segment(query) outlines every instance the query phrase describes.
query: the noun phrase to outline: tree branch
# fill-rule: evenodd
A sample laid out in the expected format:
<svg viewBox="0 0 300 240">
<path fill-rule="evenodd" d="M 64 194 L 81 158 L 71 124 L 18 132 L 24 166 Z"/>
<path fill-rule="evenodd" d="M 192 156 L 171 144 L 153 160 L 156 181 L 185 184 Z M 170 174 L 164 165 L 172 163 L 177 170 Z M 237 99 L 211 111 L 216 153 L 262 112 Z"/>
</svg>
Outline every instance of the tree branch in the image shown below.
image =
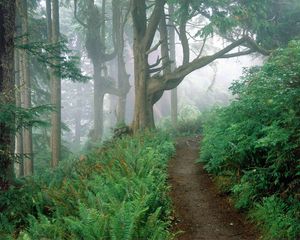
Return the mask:
<svg viewBox="0 0 300 240">
<path fill-rule="evenodd" d="M 79 24 L 86 28 L 88 28 L 87 24 L 86 24 L 82 21 L 81 21 L 77 15 L 77 0 L 74 0 L 74 16 L 76 20 L 77 20 Z"/>
<path fill-rule="evenodd" d="M 165 0 L 155 0 L 155 6 L 150 18 L 149 21 L 146 31 L 145 38 L 145 48 L 146 50 L 150 49 L 151 46 L 157 29 L 164 10 Z"/>
<path fill-rule="evenodd" d="M 157 44 L 147 51 L 146 54 L 148 55 L 152 52 L 153 52 L 158 49 L 159 45 L 160 46 L 162 42 L 161 39 Z"/>
<path fill-rule="evenodd" d="M 229 54 L 226 54 L 220 57 L 221 58 L 230 58 L 237 57 L 241 56 L 248 55 L 255 52 L 254 50 L 250 49 L 246 51 L 243 51 Z"/>
<path fill-rule="evenodd" d="M 232 43 L 223 49 L 212 55 L 206 56 L 196 59 L 189 63 L 183 65 L 177 68 L 171 73 L 160 76 L 155 76 L 150 79 L 148 86 L 148 93 L 153 94 L 158 91 L 165 90 L 169 90 L 177 87 L 184 78 L 186 76 L 190 73 L 205 66 L 209 64 L 215 60 L 222 57 L 235 48 L 243 44 L 244 43 L 249 41 L 249 37 L 244 37 Z"/>
</svg>

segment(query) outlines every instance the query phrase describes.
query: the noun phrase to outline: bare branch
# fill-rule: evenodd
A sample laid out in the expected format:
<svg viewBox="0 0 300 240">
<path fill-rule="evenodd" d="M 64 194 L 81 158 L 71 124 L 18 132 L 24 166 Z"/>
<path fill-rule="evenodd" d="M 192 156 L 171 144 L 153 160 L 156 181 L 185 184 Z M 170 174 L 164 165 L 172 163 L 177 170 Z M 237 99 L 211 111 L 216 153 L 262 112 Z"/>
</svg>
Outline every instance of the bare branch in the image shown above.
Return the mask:
<svg viewBox="0 0 300 240">
<path fill-rule="evenodd" d="M 151 65 L 149 65 L 149 68 L 153 68 L 158 66 L 163 59 L 164 58 L 161 58 L 157 57 L 157 59 L 155 63 Z"/>
<path fill-rule="evenodd" d="M 198 58 L 200 58 L 203 52 L 207 39 L 208 35 L 206 35 L 203 41 L 203 43 L 200 51 L 197 57 Z"/>
<path fill-rule="evenodd" d="M 161 39 L 157 44 L 147 51 L 146 54 L 148 55 L 152 52 L 156 51 L 161 44 L 162 44 L 162 43 Z"/>
<path fill-rule="evenodd" d="M 248 55 L 255 52 L 254 50 L 250 49 L 249 50 L 238 52 L 224 55 L 219 58 L 230 58 L 237 57 L 241 56 Z"/>
</svg>

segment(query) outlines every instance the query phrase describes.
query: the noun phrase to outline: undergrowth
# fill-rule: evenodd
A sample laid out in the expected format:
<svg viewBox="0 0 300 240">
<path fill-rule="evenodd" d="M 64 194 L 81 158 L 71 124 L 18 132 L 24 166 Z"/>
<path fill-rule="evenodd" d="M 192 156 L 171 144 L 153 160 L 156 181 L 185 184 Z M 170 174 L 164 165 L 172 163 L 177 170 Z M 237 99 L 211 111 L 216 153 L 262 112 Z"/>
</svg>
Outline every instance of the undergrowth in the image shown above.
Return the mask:
<svg viewBox="0 0 300 240">
<path fill-rule="evenodd" d="M 87 154 L 72 163 L 62 163 L 58 169 L 26 180 L 22 185 L 14 187 L 0 195 L 0 239 L 7 239 L 91 239 L 113 239 L 117 240 L 136 239 L 170 239 L 174 236 L 168 231 L 170 224 L 170 202 L 168 197 L 167 174 L 167 161 L 174 152 L 174 146 L 168 137 L 164 133 L 144 133 L 134 137 L 125 137 Z"/>
<path fill-rule="evenodd" d="M 200 161 L 204 162 L 206 170 L 216 175 L 218 179 L 225 179 L 223 189 L 232 193 L 237 208 L 248 211 L 251 219 L 259 225 L 262 229 L 264 239 L 299 239 L 300 235 L 300 166 L 300 52 L 300 42 L 292 41 L 287 49 L 280 49 L 273 54 L 265 65 L 260 68 L 250 69 L 241 80 L 233 84 L 231 89 L 236 96 L 235 100 L 227 107 L 214 110 L 208 115 L 204 125 L 204 138 L 202 142 Z"/>
</svg>

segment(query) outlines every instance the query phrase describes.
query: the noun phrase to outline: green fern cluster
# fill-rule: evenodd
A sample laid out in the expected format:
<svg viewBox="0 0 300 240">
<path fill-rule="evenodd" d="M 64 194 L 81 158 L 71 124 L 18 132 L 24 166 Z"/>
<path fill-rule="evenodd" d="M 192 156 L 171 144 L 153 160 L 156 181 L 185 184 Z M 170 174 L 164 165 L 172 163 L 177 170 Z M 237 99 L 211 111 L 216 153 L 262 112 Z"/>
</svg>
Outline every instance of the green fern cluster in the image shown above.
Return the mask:
<svg viewBox="0 0 300 240">
<path fill-rule="evenodd" d="M 28 194 L 29 198 L 24 201 L 31 206 L 21 210 L 23 215 L 17 217 L 22 220 L 22 224 L 18 223 L 15 217 L 10 218 L 8 211 L 0 214 L 5 221 L 1 221 L 5 227 L 0 228 L 0 236 L 8 236 L 19 239 L 113 239 L 119 240 L 140 239 L 171 239 L 172 235 L 168 230 L 170 223 L 170 202 L 168 196 L 168 187 L 166 183 L 167 175 L 167 161 L 174 152 L 174 147 L 168 136 L 158 133 L 145 133 L 132 138 L 127 137 L 117 141 L 102 149 L 98 149 L 84 156 L 81 160 L 63 164 L 54 172 L 50 172 L 34 179 L 35 186 L 32 191 Z M 16 198 L 13 202 L 8 196 L 11 204 L 11 209 L 14 209 L 14 204 L 18 204 Z M 33 184 L 28 182 L 24 187 Z"/>
<path fill-rule="evenodd" d="M 265 65 L 260 68 L 250 69 L 241 80 L 233 84 L 232 89 L 237 98 L 227 107 L 215 110 L 207 116 L 204 128 L 204 137 L 202 144 L 200 161 L 204 162 L 207 170 L 222 178 L 228 179 L 229 186 L 222 189 L 230 189 L 235 200 L 236 207 L 247 210 L 254 208 L 253 219 L 262 223 L 265 239 L 297 239 L 300 235 L 299 224 L 300 226 L 299 205 L 294 203 L 299 202 L 300 176 L 299 166 L 300 160 L 300 63 L 300 41 L 292 41 L 286 49 L 279 49 L 273 54 Z"/>
</svg>

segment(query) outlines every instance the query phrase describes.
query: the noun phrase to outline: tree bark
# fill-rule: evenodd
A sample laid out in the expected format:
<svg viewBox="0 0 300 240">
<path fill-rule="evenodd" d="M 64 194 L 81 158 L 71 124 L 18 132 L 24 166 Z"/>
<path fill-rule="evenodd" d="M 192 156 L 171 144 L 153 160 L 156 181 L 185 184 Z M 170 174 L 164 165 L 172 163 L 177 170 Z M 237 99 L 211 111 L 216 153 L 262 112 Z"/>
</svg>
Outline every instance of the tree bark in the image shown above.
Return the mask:
<svg viewBox="0 0 300 240">
<path fill-rule="evenodd" d="M 176 55 L 175 36 L 175 27 L 174 23 L 172 19 L 172 16 L 174 16 L 174 5 L 171 3 L 169 3 L 169 29 L 169 38 L 170 58 L 171 62 L 172 60 L 171 67 L 171 71 L 175 71 L 174 70 L 176 67 Z M 172 125 L 175 127 L 177 125 L 178 111 L 178 103 L 177 88 L 175 88 L 171 90 L 171 117 Z"/>
<path fill-rule="evenodd" d="M 23 177 L 24 175 L 24 167 L 23 148 L 23 131 L 19 130 L 16 134 L 15 141 L 15 150 L 17 161 L 17 167 L 18 171 L 17 173 L 17 177 Z M 16 107 L 21 107 L 21 86 L 20 82 L 21 72 L 21 65 L 20 50 L 16 49 L 15 50 L 15 78 L 16 90 L 15 94 L 16 98 Z"/>
<path fill-rule="evenodd" d="M 52 127 L 51 132 L 51 148 L 52 152 L 51 157 L 52 155 L 51 165 L 53 168 L 57 167 L 61 157 L 61 85 L 60 72 L 57 68 L 52 71 L 51 78 L 51 102 L 52 106 L 56 109 L 51 113 L 51 123 Z M 59 5 L 58 0 L 52 0 L 52 43 L 57 46 L 56 52 L 58 56 L 60 52 L 58 45 L 59 43 L 59 37 L 60 33 L 59 26 Z M 54 65 L 58 67 L 60 63 L 59 60 L 54 60 Z"/>
<path fill-rule="evenodd" d="M 156 30 L 158 27 L 163 10 L 164 4 L 165 1 L 156 0 L 155 7 L 150 17 L 148 25 L 147 23 L 146 10 L 146 5 L 145 0 L 133 0 L 132 13 L 133 24 L 134 32 L 134 42 L 133 46 L 134 52 L 134 62 L 135 96 L 135 103 L 134 118 L 132 126 L 134 132 L 147 128 L 153 128 L 154 126 L 153 105 L 157 98 L 153 95 L 149 95 L 147 91 L 149 78 L 150 78 L 148 59 L 148 51 L 150 50 L 154 37 Z"/>
<path fill-rule="evenodd" d="M 22 72 L 20 80 L 21 92 L 21 106 L 25 109 L 31 108 L 31 85 L 29 65 L 29 57 L 26 49 L 20 51 L 21 62 L 21 66 L 20 68 Z M 32 135 L 32 127 L 25 127 L 22 134 L 23 138 L 23 143 L 24 165 L 24 176 L 28 176 L 33 174 L 33 158 Z M 28 23 L 28 15 L 27 0 L 19 0 L 17 1 L 21 19 L 22 39 L 22 44 L 26 46 L 29 42 L 28 36 L 29 32 Z"/>
<path fill-rule="evenodd" d="M 118 98 L 117 117 L 117 124 L 120 125 L 125 124 L 126 104 L 126 98 L 128 93 L 130 89 L 129 78 L 129 76 L 126 71 L 126 67 L 124 59 L 124 26 L 127 20 L 127 16 L 126 15 L 124 20 L 122 20 L 122 13 L 121 2 L 118 0 L 113 0 L 113 14 L 115 27 L 117 47 L 117 52 L 118 74 L 118 89 L 120 93 Z"/>
<path fill-rule="evenodd" d="M 15 1 L 5 1 L 1 0 L 0 3 L 0 73 L 0 106 L 8 105 L 15 106 L 14 79 L 14 40 L 15 18 Z M 0 190 L 7 190 L 9 186 L 13 183 L 14 179 L 14 164 L 13 160 L 14 146 L 14 131 L 13 126 L 14 119 L 13 118 L 6 121 L 0 122 Z"/>
<path fill-rule="evenodd" d="M 100 141 L 103 134 L 103 107 L 104 95 L 102 87 L 102 83 L 101 68 L 101 63 L 95 60 L 93 61 L 94 75 L 93 74 L 94 82 L 94 129 L 93 140 L 96 141 Z"/>
</svg>

